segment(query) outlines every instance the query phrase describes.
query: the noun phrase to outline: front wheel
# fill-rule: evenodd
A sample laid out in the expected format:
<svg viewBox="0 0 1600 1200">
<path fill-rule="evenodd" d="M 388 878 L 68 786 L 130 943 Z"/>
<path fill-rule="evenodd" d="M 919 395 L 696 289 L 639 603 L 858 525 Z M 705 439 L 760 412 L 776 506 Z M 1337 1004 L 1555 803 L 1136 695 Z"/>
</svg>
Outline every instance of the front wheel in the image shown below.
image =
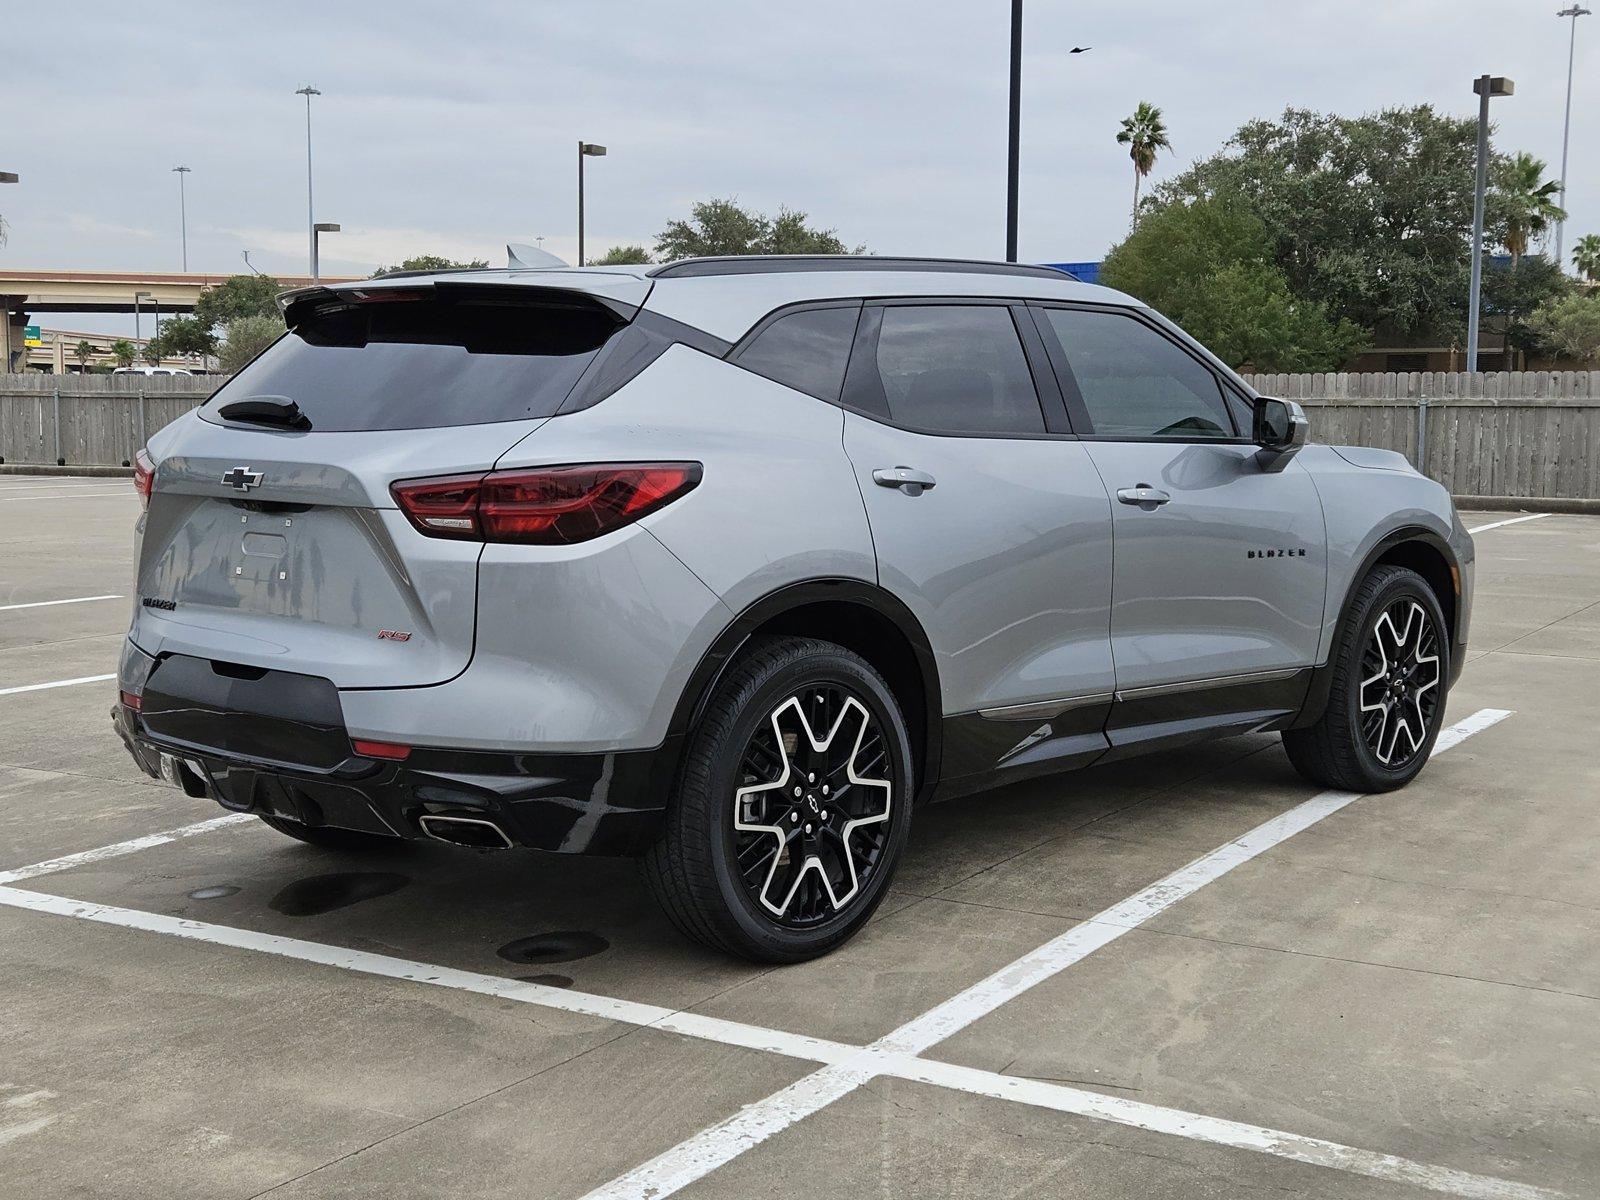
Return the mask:
<svg viewBox="0 0 1600 1200">
<path fill-rule="evenodd" d="M 914 771 L 905 718 L 883 677 L 861 658 L 836 644 L 798 637 L 758 637 L 720 683 L 690 741 L 663 836 L 643 860 L 647 881 L 668 915 L 683 932 L 709 946 L 762 962 L 796 962 L 829 952 L 857 932 L 883 898 L 909 828 Z"/>
<path fill-rule="evenodd" d="M 1412 780 L 1426 762 L 1443 721 L 1449 665 L 1447 627 L 1437 598 L 1423 577 L 1406 568 L 1386 564 L 1374 569 L 1359 586 L 1335 645 L 1330 665 L 1333 675 L 1326 710 L 1314 725 L 1282 733 L 1284 745 L 1293 766 L 1311 781 L 1342 790 L 1369 793 L 1393 790 Z"/>
</svg>

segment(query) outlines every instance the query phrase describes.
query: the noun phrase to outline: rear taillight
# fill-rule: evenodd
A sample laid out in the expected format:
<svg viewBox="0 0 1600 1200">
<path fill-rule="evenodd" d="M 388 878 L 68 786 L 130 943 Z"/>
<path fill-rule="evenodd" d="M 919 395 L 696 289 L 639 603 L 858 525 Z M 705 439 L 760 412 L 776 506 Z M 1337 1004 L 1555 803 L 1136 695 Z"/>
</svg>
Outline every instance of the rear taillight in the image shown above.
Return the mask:
<svg viewBox="0 0 1600 1200">
<path fill-rule="evenodd" d="M 134 456 L 134 485 L 143 506 L 147 507 L 153 490 L 155 466 L 147 451 L 141 448 Z"/>
<path fill-rule="evenodd" d="M 590 464 L 552 467 L 398 482 L 390 488 L 397 502 L 417 529 L 428 536 L 521 544 L 568 544 L 589 540 L 627 525 L 689 492 L 701 481 L 702 469 L 698 462 Z"/>
</svg>

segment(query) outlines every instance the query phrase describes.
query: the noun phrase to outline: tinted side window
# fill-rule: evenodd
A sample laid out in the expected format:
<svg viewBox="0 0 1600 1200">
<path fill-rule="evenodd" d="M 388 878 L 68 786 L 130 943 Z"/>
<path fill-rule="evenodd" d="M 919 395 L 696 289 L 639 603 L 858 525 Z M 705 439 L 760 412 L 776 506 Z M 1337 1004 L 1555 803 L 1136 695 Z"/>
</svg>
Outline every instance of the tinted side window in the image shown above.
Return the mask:
<svg viewBox="0 0 1600 1200">
<path fill-rule="evenodd" d="M 883 307 L 876 351 L 876 367 L 892 420 L 915 429 L 952 433 L 1003 433 L 1042 434 L 1046 427 L 1027 361 L 1009 310 L 1002 306 L 926 305 Z"/>
<path fill-rule="evenodd" d="M 1214 373 L 1161 335 L 1131 316 L 1113 312 L 1049 309 L 1047 314 L 1097 436 L 1156 437 L 1189 440 L 1235 437 L 1235 431 Z"/>
<path fill-rule="evenodd" d="M 775 381 L 831 402 L 838 402 L 860 310 L 858 305 L 852 307 L 801 310 L 781 317 L 768 326 L 735 358 L 739 365 Z"/>
</svg>

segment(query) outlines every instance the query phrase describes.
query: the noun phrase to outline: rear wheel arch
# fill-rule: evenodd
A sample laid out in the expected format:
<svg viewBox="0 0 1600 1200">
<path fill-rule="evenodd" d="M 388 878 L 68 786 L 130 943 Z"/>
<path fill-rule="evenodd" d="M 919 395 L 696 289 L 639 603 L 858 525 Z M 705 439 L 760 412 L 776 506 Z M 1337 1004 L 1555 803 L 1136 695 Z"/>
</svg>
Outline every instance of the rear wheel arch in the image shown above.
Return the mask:
<svg viewBox="0 0 1600 1200">
<path fill-rule="evenodd" d="M 937 781 L 941 757 L 942 703 L 937 667 L 931 645 L 919 622 L 903 602 L 874 583 L 842 578 L 822 578 L 791 584 L 766 595 L 743 610 L 713 643 L 691 675 L 675 709 L 668 736 L 681 742 L 699 719 L 727 669 L 751 637 L 770 634 L 816 638 L 838 644 L 859 655 L 883 676 L 900 703 L 910 730 L 918 783 L 916 801 L 927 799 Z"/>
</svg>

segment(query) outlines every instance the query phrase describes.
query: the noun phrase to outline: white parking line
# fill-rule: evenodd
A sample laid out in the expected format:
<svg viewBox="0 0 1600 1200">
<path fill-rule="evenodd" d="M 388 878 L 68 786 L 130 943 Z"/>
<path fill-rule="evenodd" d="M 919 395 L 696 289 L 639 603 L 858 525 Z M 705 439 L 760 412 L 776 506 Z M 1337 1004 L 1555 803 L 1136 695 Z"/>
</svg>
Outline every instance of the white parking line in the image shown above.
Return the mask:
<svg viewBox="0 0 1600 1200">
<path fill-rule="evenodd" d="M 1473 535 L 1486 531 L 1520 523 L 1544 518 L 1553 515 L 1549 513 L 1537 513 L 1498 521 L 1470 529 L 1466 532 Z"/>
<path fill-rule="evenodd" d="M 921 1053 L 1168 908 L 1247 861 L 1362 798 L 1355 793 L 1324 792 L 1204 856 L 1081 924 L 876 1041 L 870 1049 L 888 1053 Z M 589 1194 L 584 1200 L 659 1200 L 704 1177 L 775 1134 L 852 1091 L 875 1072 L 868 1059 L 827 1067 L 666 1151 Z M 1507 710 L 1485 709 L 1440 732 L 1432 753 L 1439 754 L 1511 715 Z M 1204 1129 L 1168 1130 L 1207 1141 Z"/>
<path fill-rule="evenodd" d="M 882 1074 L 928 1084 L 1483 1200 L 1553 1200 L 1560 1193 L 1289 1133 L 1069 1087 L 922 1059 L 906 1050 L 936 1043 L 1236 867 L 1361 797 L 1332 791 L 1310 799 L 1084 923 L 866 1048 L 692 1013 L 296 939 L 12 888 L 13 882 L 112 858 L 252 819 L 243 813 L 230 815 L 0 873 L 0 904 L 290 958 L 360 973 L 487 995 L 825 1064 L 796 1083 L 591 1194 L 610 1197 L 667 1196 Z M 1487 708 L 1441 732 L 1433 753 L 1442 752 L 1511 714 Z M 1086 940 L 1078 932 L 1094 926 Z"/>
<path fill-rule="evenodd" d="M 43 494 L 34 494 L 22 496 L 0 496 L 0 502 L 21 502 L 41 500 L 88 498 L 119 496 L 133 497 L 136 493 L 130 488 L 113 491 L 91 491 L 87 489 Z"/>
<path fill-rule="evenodd" d="M 97 601 L 123 599 L 121 594 L 109 594 L 56 600 L 0 605 L 0 611 L 7 611 L 61 605 L 76 604 Z"/>
<path fill-rule="evenodd" d="M 0 871 L 0 885 L 10 884 L 21 880 L 32 878 L 118 857 L 229 826 L 254 821 L 251 814 L 233 813 L 212 818 L 168 831 L 143 836 L 7 871 Z"/>
<path fill-rule="evenodd" d="M 10 695 L 89 683 L 101 682 L 116 679 L 115 674 L 104 674 L 94 676 L 74 678 L 56 681 L 34 684 L 0 688 L 0 696 Z"/>
</svg>

